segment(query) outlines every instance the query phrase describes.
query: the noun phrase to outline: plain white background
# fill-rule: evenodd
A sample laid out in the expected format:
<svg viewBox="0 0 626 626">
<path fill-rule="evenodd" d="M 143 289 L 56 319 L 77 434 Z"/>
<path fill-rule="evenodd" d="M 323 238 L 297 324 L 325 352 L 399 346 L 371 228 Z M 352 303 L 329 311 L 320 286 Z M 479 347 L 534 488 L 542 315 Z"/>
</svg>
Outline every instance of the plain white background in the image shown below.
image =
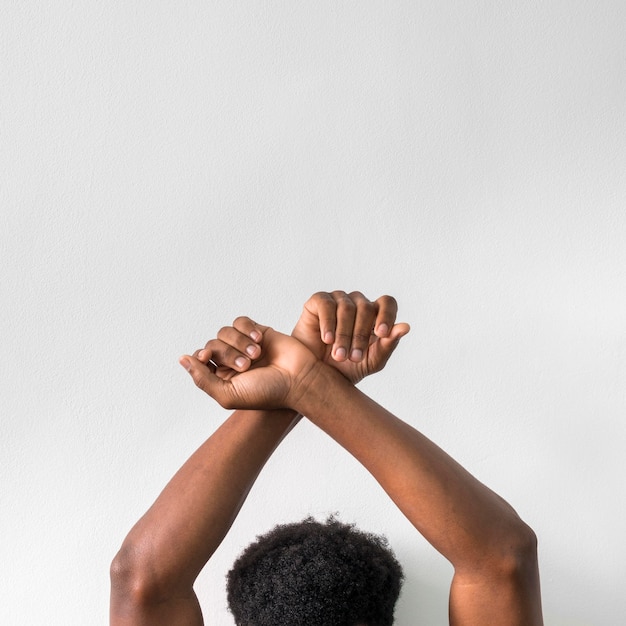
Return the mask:
<svg viewBox="0 0 626 626">
<path fill-rule="evenodd" d="M 197 390 L 177 362 L 178 355 L 197 348 L 240 313 L 289 332 L 309 294 L 321 289 L 359 289 L 371 297 L 391 292 L 400 302 L 400 318 L 413 326 L 386 370 L 362 386 L 378 400 L 432 438 L 510 502 L 539 535 L 545 618 L 548 625 L 613 625 L 626 621 L 625 566 L 626 332 L 626 6 L 622 1 L 420 2 L 22 1 L 0 1 L 0 290 L 2 298 L 0 368 L 0 624 L 78 625 L 107 623 L 109 563 L 125 535 L 175 470 L 224 418 L 226 413 Z M 197 583 L 208 624 L 233 624 L 224 604 L 223 575 L 242 546 L 277 522 L 340 511 L 343 519 L 386 534 L 406 568 L 407 582 L 397 612 L 398 626 L 446 624 L 450 566 L 417 535 L 358 464 L 312 427 L 302 424 L 273 457 L 227 539 Z"/>
</svg>

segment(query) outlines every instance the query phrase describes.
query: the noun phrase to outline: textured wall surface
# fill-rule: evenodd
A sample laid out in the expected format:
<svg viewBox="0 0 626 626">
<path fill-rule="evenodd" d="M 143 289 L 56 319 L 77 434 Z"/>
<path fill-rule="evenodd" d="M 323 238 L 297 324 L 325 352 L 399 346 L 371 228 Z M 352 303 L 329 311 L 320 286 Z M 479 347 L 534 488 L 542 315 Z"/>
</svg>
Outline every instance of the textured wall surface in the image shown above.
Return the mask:
<svg viewBox="0 0 626 626">
<path fill-rule="evenodd" d="M 80 626 L 107 623 L 109 563 L 125 535 L 172 474 L 226 415 L 199 392 L 177 363 L 177 356 L 202 344 L 235 316 L 243 313 L 288 332 L 308 295 L 320 289 L 360 289 L 372 297 L 391 292 L 400 301 L 400 317 L 414 327 L 385 372 L 365 382 L 363 389 L 428 435 L 513 504 L 539 535 L 546 624 L 613 626 L 626 620 L 626 487 L 626 6 L 622 1 L 484 2 L 227 2 L 223 1 L 47 2 L 4 0 L 0 4 L 0 510 L 0 624 Z M 420 538 L 360 466 L 312 427 L 302 423 L 272 458 L 231 532 L 197 583 L 208 624 L 233 624 L 225 608 L 223 575 L 242 545 L 276 522 L 339 511 L 344 519 L 387 534 L 408 572 L 398 612 L 398 626 L 446 624 L 450 566 Z"/>
</svg>

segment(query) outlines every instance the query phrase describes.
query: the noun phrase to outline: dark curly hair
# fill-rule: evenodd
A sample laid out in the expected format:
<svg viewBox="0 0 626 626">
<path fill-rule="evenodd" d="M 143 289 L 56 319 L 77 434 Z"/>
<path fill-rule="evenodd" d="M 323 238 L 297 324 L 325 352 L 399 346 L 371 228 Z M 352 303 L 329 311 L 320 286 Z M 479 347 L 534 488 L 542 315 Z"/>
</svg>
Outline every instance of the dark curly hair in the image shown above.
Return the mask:
<svg viewBox="0 0 626 626">
<path fill-rule="evenodd" d="M 323 523 L 309 517 L 301 522 L 277 526 L 267 533 L 259 537 L 239 556 L 227 577 L 227 587 L 229 608 L 238 626 L 389 626 L 393 624 L 394 607 L 400 592 L 403 576 L 402 569 L 384 537 L 363 532 L 332 517 Z"/>
</svg>

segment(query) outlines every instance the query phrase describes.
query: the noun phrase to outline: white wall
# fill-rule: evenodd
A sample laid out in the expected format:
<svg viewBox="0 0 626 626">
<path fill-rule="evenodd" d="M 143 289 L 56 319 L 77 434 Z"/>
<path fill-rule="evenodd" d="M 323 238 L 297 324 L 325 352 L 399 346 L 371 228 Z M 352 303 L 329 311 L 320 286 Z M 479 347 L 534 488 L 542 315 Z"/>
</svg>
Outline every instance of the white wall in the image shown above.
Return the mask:
<svg viewBox="0 0 626 626">
<path fill-rule="evenodd" d="M 626 5 L 620 0 L 529 2 L 160 2 L 1 1 L 0 5 L 0 286 L 2 301 L 0 367 L 0 624 L 105 625 L 108 608 L 108 565 L 128 529 L 154 499 L 168 478 L 226 415 L 197 390 L 177 363 L 178 354 L 196 348 L 239 313 L 290 331 L 305 299 L 316 289 L 360 289 L 370 296 L 394 293 L 413 329 L 386 372 L 364 384 L 367 391 L 430 436 L 512 503 L 539 535 L 546 624 L 555 625 L 614 625 L 626 620 L 625 565 L 626 323 Z M 398 611 L 398 626 L 445 624 L 450 568 L 412 529 L 360 467 L 310 426 L 301 426 L 275 455 L 226 541 L 197 585 L 210 624 L 233 624 L 224 607 L 223 575 L 239 548 L 275 522 L 340 510 L 344 519 L 387 534 L 406 567 L 408 580 Z"/>
</svg>

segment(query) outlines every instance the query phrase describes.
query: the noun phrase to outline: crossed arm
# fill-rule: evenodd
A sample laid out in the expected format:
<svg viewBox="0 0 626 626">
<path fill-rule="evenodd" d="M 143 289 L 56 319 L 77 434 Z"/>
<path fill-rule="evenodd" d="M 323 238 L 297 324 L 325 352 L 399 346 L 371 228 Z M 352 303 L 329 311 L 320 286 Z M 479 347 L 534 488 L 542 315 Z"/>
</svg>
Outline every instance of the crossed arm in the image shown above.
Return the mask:
<svg viewBox="0 0 626 626">
<path fill-rule="evenodd" d="M 224 537 L 267 458 L 303 414 L 349 451 L 369 470 L 416 528 L 455 566 L 450 599 L 451 624 L 542 624 L 535 536 L 507 503 L 480 483 L 428 439 L 357 390 L 353 384 L 366 375 L 382 368 L 408 327 L 395 322 L 395 302 L 388 297 L 372 303 L 359 294 L 316 294 L 307 304 L 291 338 L 241 317 L 204 348 L 181 360 L 198 386 L 225 407 L 238 409 L 181 468 L 143 518 L 132 528 L 112 566 L 111 624 L 203 624 L 193 585 L 195 578 Z"/>
</svg>

